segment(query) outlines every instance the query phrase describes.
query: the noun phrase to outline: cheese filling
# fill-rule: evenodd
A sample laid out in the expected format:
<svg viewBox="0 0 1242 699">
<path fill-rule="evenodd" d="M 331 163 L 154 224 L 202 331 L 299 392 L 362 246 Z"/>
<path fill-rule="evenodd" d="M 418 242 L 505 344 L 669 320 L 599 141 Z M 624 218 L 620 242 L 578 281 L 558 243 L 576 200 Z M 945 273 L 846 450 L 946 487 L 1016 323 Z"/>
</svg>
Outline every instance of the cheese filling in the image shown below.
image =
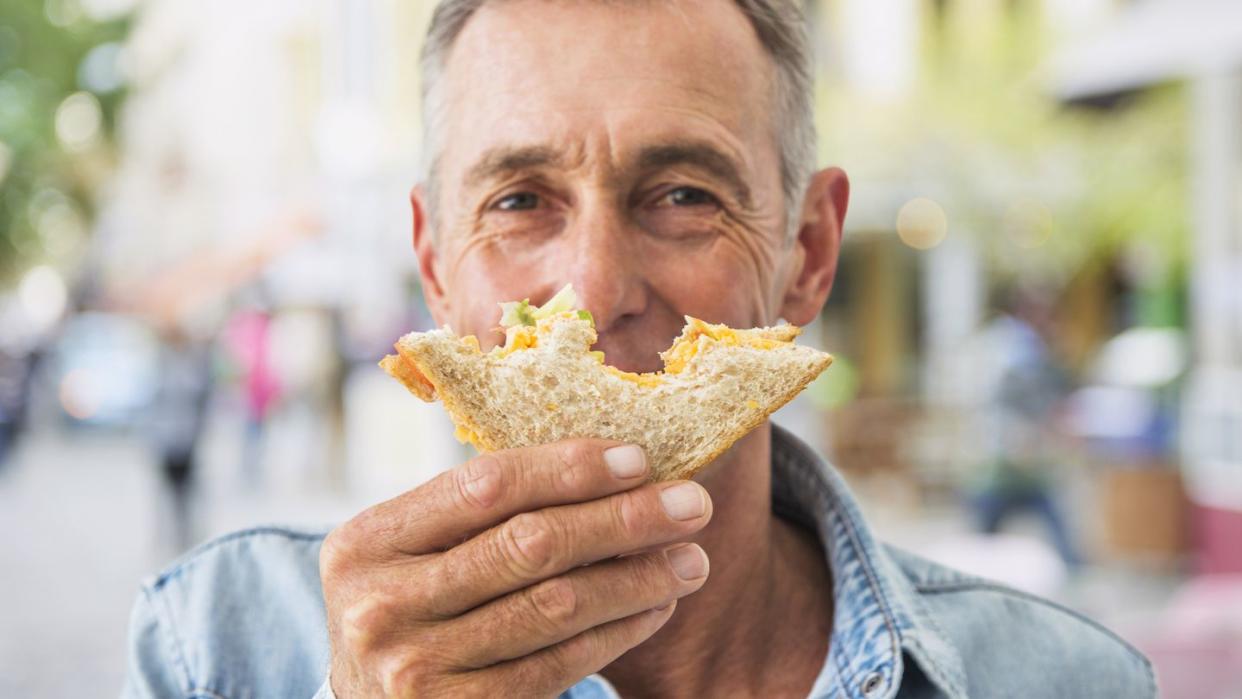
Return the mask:
<svg viewBox="0 0 1242 699">
<path fill-rule="evenodd" d="M 641 373 L 627 372 L 605 364 L 604 352 L 596 350 L 588 352 L 611 375 L 643 387 L 653 388 L 661 384 L 665 375 L 679 373 L 711 342 L 767 350 L 790 344 L 789 342 L 758 336 L 749 331 L 739 331 L 720 324 L 710 324 L 697 319 L 690 319 L 690 324 L 669 349 L 659 354 L 665 363 L 662 371 Z M 588 312 L 571 310 L 577 301 L 570 286 L 565 288 L 544 307 L 527 313 L 525 304 L 501 304 L 506 310 L 506 317 L 522 318 L 524 322 L 505 325 L 505 345 L 493 349 L 489 354 L 502 358 L 515 352 L 539 347 L 539 333 L 547 331 L 552 323 L 564 320 L 585 320 L 594 324 Z M 463 339 L 477 350 L 479 341 L 471 336 Z"/>
</svg>

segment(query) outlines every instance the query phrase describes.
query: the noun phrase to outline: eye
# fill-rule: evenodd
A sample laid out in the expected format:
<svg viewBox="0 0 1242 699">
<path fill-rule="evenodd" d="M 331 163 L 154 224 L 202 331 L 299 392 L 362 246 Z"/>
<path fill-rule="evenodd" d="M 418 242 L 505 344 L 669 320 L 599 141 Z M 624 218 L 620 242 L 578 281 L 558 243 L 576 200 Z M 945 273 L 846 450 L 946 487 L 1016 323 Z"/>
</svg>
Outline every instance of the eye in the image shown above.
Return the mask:
<svg viewBox="0 0 1242 699">
<path fill-rule="evenodd" d="M 495 208 L 504 211 L 515 211 L 532 210 L 537 208 L 539 203 L 539 197 L 533 193 L 529 192 L 518 192 L 505 196 L 496 203 Z"/>
<path fill-rule="evenodd" d="M 685 207 L 709 205 L 713 206 L 718 205 L 717 199 L 709 193 L 701 189 L 694 187 L 684 186 L 671 190 L 662 198 L 661 203 L 667 203 L 674 206 Z"/>
</svg>

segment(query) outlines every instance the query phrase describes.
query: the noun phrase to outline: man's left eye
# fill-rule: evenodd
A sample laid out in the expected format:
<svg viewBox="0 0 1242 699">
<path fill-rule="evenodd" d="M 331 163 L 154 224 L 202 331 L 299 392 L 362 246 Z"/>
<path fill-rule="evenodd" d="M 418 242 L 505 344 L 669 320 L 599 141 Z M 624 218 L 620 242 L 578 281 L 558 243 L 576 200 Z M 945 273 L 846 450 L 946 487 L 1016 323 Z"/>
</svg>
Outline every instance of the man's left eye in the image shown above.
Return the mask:
<svg viewBox="0 0 1242 699">
<path fill-rule="evenodd" d="M 718 205 L 716 198 L 709 193 L 701 189 L 693 187 L 679 187 L 668 192 L 662 199 L 662 203 L 666 203 L 676 206 L 687 206 Z"/>
<path fill-rule="evenodd" d="M 529 192 L 518 192 L 507 196 L 503 198 L 496 204 L 496 208 L 503 211 L 514 211 L 533 210 L 539 206 L 539 198 L 536 194 Z"/>
</svg>

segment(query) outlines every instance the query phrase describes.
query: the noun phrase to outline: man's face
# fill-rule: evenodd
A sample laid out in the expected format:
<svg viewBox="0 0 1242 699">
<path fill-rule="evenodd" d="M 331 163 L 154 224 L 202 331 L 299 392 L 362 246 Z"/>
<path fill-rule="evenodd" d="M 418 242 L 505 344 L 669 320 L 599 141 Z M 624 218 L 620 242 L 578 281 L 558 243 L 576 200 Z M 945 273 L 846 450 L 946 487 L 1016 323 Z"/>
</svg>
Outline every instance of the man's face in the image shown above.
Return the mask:
<svg viewBox="0 0 1242 699">
<path fill-rule="evenodd" d="M 437 174 L 439 187 L 430 265 L 439 284 L 427 294 L 437 321 L 489 344 L 499 342 L 497 302 L 527 298 L 539 304 L 566 283 L 572 283 L 583 307 L 592 312 L 608 363 L 627 370 L 659 370 L 658 354 L 680 332 L 685 314 L 742 328 L 773 323 L 788 310 L 781 305 L 797 248 L 784 245 L 786 227 L 772 94 L 775 70 L 744 15 L 728 0 L 611 3 L 511 0 L 487 5 L 470 20 L 457 41 L 443 79 L 446 97 Z"/>
</svg>

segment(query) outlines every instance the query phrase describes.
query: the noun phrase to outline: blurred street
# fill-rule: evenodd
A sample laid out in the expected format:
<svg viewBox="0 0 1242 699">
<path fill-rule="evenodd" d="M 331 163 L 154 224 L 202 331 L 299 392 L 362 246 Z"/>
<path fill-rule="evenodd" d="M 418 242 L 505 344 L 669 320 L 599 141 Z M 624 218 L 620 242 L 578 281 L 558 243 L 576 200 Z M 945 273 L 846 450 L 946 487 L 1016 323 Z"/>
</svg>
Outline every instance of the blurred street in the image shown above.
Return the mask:
<svg viewBox="0 0 1242 699">
<path fill-rule="evenodd" d="M 354 452 L 372 465 L 346 484 L 332 481 L 323 471 L 322 428 L 302 415 L 281 415 L 264 444 L 261 475 L 243 469 L 244 431 L 223 405 L 209 418 L 212 448 L 204 450 L 201 472 L 189 503 L 189 541 L 179 540 L 174 503 L 150 445 L 140 437 L 110 430 L 71 428 L 36 407 L 36 425 L 22 436 L 8 462 L 0 465 L 0 527 L 8 534 L 0 545 L 0 615 L 5 628 L 0 637 L 0 696 L 59 697 L 96 696 L 111 696 L 120 690 L 125 664 L 128 614 L 142 579 L 161 571 L 188 547 L 240 528 L 272 523 L 324 529 L 433 475 L 428 469 L 438 453 L 434 446 L 415 449 L 408 442 L 423 414 L 439 427 L 446 418 L 410 401 L 404 390 L 375 369 L 357 387 L 376 411 L 390 410 L 397 429 L 378 439 L 406 464 L 384 462 L 375 449 Z M 428 456 L 428 462 L 410 463 L 413 453 Z M 456 456 L 445 454 L 444 467 Z"/>
<path fill-rule="evenodd" d="M 119 691 L 124 670 L 128 612 L 138 592 L 136 582 L 163 569 L 179 552 L 169 530 L 170 516 L 155 463 L 141 442 L 121 436 L 97 434 L 70 435 L 50 431 L 31 434 L 0 474 L 0 527 L 9 534 L 0 550 L 0 614 L 6 630 L 0 636 L 0 696 L 68 697 L 85 695 L 112 696 Z M 277 522 L 315 526 L 340 519 L 346 507 L 336 500 L 295 493 L 272 497 L 240 494 L 201 503 L 202 538 L 258 523 Z"/>
<path fill-rule="evenodd" d="M 0 471 L 0 526 L 7 535 L 0 549 L 0 614 L 6 630 L 0 637 L 0 695 L 37 697 L 108 696 L 118 692 L 123 671 L 127 611 L 136 594 L 135 580 L 152 571 L 160 548 L 150 545 L 158 533 L 150 525 L 155 517 L 157 478 L 141 447 L 131 440 L 87 436 L 69 441 L 52 434 L 31 434 L 10 464 Z"/>
</svg>

